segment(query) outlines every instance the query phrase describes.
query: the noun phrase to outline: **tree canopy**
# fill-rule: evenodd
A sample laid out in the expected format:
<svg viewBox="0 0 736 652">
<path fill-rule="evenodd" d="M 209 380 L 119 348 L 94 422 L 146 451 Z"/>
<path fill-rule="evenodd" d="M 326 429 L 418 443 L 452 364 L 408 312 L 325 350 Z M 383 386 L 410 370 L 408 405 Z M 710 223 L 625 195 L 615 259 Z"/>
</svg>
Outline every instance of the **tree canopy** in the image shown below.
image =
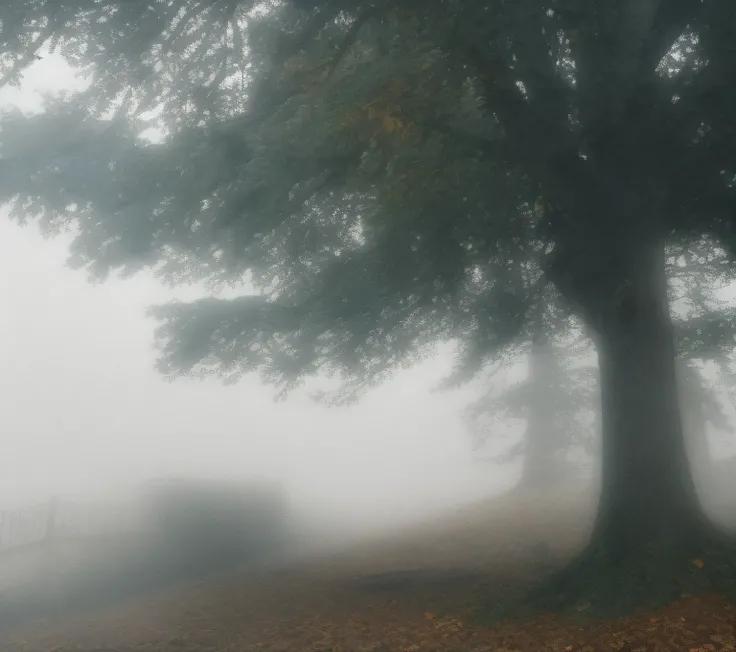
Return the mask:
<svg viewBox="0 0 736 652">
<path fill-rule="evenodd" d="M 257 292 L 232 301 L 214 299 L 162 308 L 165 374 L 213 371 L 233 380 L 253 369 L 282 386 L 316 371 L 339 371 L 354 387 L 385 377 L 394 365 L 417 360 L 434 339 L 457 338 L 462 342 L 462 367 L 469 373 L 517 336 L 541 287 L 542 270 L 563 269 L 554 279 L 566 292 L 565 278 L 590 278 L 603 263 L 590 244 L 622 222 L 609 214 L 610 195 L 621 196 L 621 175 L 663 197 L 659 230 L 680 236 L 713 234 L 730 247 L 734 137 L 731 87 L 733 10 L 728 2 L 605 2 L 436 3 L 308 2 L 83 1 L 63 3 L 39 0 L 2 10 L 5 78 L 13 80 L 44 46 L 91 75 L 89 90 L 48 104 L 44 113 L 31 117 L 8 113 L 2 119 L 3 198 L 15 198 L 18 217 L 39 216 L 51 231 L 72 223 L 78 231 L 71 261 L 98 276 L 153 267 L 167 282 L 249 283 Z M 145 142 L 139 134 L 152 124 L 165 131 L 162 143 Z"/>
</svg>

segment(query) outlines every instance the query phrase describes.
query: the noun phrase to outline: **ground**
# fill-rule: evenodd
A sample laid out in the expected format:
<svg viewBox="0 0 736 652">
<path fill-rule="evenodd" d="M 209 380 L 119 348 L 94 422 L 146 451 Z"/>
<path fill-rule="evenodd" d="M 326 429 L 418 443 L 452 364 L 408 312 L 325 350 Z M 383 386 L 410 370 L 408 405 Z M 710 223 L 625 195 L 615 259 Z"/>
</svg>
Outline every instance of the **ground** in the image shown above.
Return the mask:
<svg viewBox="0 0 736 652">
<path fill-rule="evenodd" d="M 736 606 L 716 595 L 688 596 L 661 609 L 624 618 L 574 625 L 569 619 L 550 615 L 527 620 L 483 624 L 478 606 L 536 578 L 543 571 L 567 560 L 581 547 L 590 528 L 594 504 L 579 490 L 552 496 L 516 494 L 459 510 L 448 517 L 341 552 L 304 557 L 280 568 L 214 578 L 102 612 L 30 624 L 24 631 L 0 632 L 0 650 L 10 652 L 113 650 L 122 651 L 221 652 L 423 652 L 432 650 L 458 652 L 552 652 L 736 650 Z"/>
</svg>

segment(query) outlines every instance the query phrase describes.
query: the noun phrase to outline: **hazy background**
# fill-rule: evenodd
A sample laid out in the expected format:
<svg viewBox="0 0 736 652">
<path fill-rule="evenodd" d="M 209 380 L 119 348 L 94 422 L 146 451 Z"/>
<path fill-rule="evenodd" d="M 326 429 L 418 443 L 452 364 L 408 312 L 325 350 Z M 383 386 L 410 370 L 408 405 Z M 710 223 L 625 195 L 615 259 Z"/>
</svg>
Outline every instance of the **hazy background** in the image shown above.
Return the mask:
<svg viewBox="0 0 736 652">
<path fill-rule="evenodd" d="M 45 240 L 34 226 L 22 228 L 0 215 L 0 256 L 5 272 L 0 278 L 0 429 L 3 446 L 0 461 L 0 509 L 46 500 L 50 495 L 100 500 L 153 476 L 181 473 L 232 478 L 278 479 L 284 482 L 296 506 L 365 525 L 377 522 L 393 523 L 508 487 L 519 471 L 514 465 L 495 471 L 473 460 L 458 411 L 470 398 L 469 391 L 435 393 L 433 389 L 449 368 L 449 354 L 414 370 L 397 374 L 394 380 L 368 395 L 357 407 L 330 409 L 313 404 L 304 393 L 284 403 L 272 402 L 273 391 L 254 378 L 227 388 L 214 381 L 165 382 L 154 371 L 153 322 L 144 317 L 146 306 L 175 297 L 193 296 L 192 290 L 173 293 L 146 276 L 94 286 L 65 266 L 67 239 Z M 0 91 L 0 103 L 37 111 L 42 93 L 55 92 L 80 84 L 71 71 L 56 57 L 45 57 L 28 72 L 21 88 Z"/>
<path fill-rule="evenodd" d="M 0 417 L 0 509 L 44 501 L 50 496 L 102 500 L 152 477 L 172 474 L 282 480 L 296 508 L 366 528 L 402 522 L 509 487 L 519 475 L 519 464 L 500 466 L 473 458 L 459 412 L 473 396 L 473 388 L 439 393 L 433 390 L 452 364 L 449 352 L 411 371 L 397 373 L 393 381 L 370 393 L 358 405 L 348 408 L 327 408 L 314 404 L 304 392 L 283 403 L 273 403 L 273 391 L 253 377 L 228 388 L 213 380 L 165 382 L 154 370 L 153 321 L 144 317 L 147 306 L 173 298 L 192 298 L 198 291 L 186 288 L 172 292 L 144 274 L 127 281 L 114 280 L 95 286 L 65 265 L 69 239 L 45 240 L 34 226 L 20 228 L 0 213 L 0 256 L 5 272 L 0 278 Z M 39 110 L 42 94 L 60 92 L 82 83 L 58 57 L 46 56 L 26 73 L 22 87 L 0 90 L 0 106 L 14 105 L 28 111 Z M 733 438 L 712 437 L 713 452 L 719 457 L 733 451 Z M 521 435 L 521 423 L 497 423 L 499 434 Z M 520 365 L 503 383 L 523 379 L 526 365 Z M 736 290 L 729 288 L 721 297 L 733 301 Z"/>
</svg>

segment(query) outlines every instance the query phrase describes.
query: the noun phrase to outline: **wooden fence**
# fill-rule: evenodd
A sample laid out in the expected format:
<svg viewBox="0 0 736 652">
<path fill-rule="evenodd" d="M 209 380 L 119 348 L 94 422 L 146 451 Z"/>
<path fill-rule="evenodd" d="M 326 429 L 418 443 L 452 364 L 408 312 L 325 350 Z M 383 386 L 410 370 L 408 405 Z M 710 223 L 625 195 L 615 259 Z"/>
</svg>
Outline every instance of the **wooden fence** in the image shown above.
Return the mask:
<svg viewBox="0 0 736 652">
<path fill-rule="evenodd" d="M 159 534 L 164 531 L 181 540 L 192 540 L 198 537 L 248 531 L 252 534 L 276 531 L 283 525 L 287 510 L 284 495 L 280 488 L 257 484 L 231 487 L 227 484 L 189 480 L 152 484 L 149 492 L 119 503 L 84 503 L 52 499 L 44 503 L 22 509 L 0 510 L 0 554 L 55 540 L 134 537 L 151 534 L 150 529 L 154 528 Z"/>
<path fill-rule="evenodd" d="M 134 510 L 128 505 L 98 504 L 88 504 L 52 499 L 47 502 L 24 508 L 0 511 L 0 554 L 25 547 L 60 538 L 95 537 L 115 536 L 131 531 L 136 525 Z"/>
</svg>

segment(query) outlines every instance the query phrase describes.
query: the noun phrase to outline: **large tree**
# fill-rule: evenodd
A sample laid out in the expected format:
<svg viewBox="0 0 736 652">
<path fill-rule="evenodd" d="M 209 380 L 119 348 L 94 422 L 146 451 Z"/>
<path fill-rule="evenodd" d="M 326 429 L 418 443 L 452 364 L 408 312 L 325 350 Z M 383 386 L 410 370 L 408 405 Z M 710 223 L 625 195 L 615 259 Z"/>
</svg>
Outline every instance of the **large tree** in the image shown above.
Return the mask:
<svg viewBox="0 0 736 652">
<path fill-rule="evenodd" d="M 490 374 L 481 396 L 467 406 L 464 413 L 473 449 L 482 452 L 490 444 L 499 444 L 497 421 L 510 418 L 526 420 L 526 425 L 520 440 L 486 459 L 495 463 L 506 463 L 522 459 L 522 470 L 518 488 L 523 490 L 552 491 L 568 482 L 582 479 L 583 475 L 579 469 L 580 453 L 598 463 L 600 429 L 597 368 L 589 364 L 580 364 L 580 358 L 590 351 L 578 341 L 569 342 L 566 346 L 541 338 L 529 343 L 527 355 L 528 372 L 524 380 L 508 385 L 500 373 Z M 709 448 L 709 431 L 732 435 L 734 427 L 723 406 L 724 394 L 731 395 L 733 388 L 707 378 L 703 372 L 701 361 L 679 358 L 678 363 L 678 386 L 684 433 L 690 466 L 702 495 L 711 498 L 715 467 Z M 578 453 L 576 461 L 571 460 L 571 453 Z"/>
<path fill-rule="evenodd" d="M 488 419 L 509 417 L 526 419 L 526 429 L 520 442 L 495 457 L 495 461 L 508 461 L 524 456 L 520 486 L 545 490 L 575 476 L 568 456 L 574 447 L 590 454 L 599 452 L 600 425 L 597 418 L 600 412 L 597 367 L 584 359 L 593 357 L 589 342 L 566 308 L 552 295 L 543 298 L 536 318 L 527 322 L 529 341 L 493 365 L 481 396 L 466 407 L 465 415 L 476 450 L 495 438 Z M 736 271 L 722 251 L 706 241 L 698 240 L 668 247 L 667 266 L 671 304 L 675 307 L 675 339 L 678 344 L 678 380 L 680 405 L 690 466 L 705 492 L 713 471 L 707 434 L 709 428 L 725 433 L 733 430 L 722 406 L 723 393 L 732 398 L 736 385 L 730 370 L 733 356 L 720 335 L 724 329 L 736 330 L 733 309 L 717 297 L 719 291 L 735 280 Z M 510 365 L 525 358 L 528 365 L 527 376 L 523 381 L 509 385 L 502 380 Z M 702 372 L 703 361 L 714 362 L 722 374 L 719 382 L 710 381 Z"/>
<path fill-rule="evenodd" d="M 258 3 L 247 0 L 36 0 L 0 8 L 2 63 L 10 80 L 46 45 L 89 73 L 89 90 L 48 104 L 42 116 L 5 115 L 2 122 L 0 187 L 19 217 L 38 216 L 50 232 L 72 223 L 77 233 L 71 261 L 99 276 L 151 267 L 173 284 L 195 281 L 250 287 L 255 291 L 232 301 L 214 298 L 160 308 L 164 374 L 216 373 L 231 381 L 254 369 L 287 391 L 310 374 L 339 373 L 346 398 L 428 353 L 437 339 L 460 341 L 459 377 L 472 376 L 488 358 L 516 342 L 548 282 L 552 282 L 593 336 L 600 364 L 604 467 L 600 512 L 588 548 L 556 585 L 560 596 L 605 603 L 651 591 L 668 597 L 692 580 L 688 559 L 725 545 L 701 515 L 688 468 L 677 400 L 674 341 L 665 277 L 665 244 L 709 236 L 733 252 L 736 159 L 735 8 L 731 0 L 523 0 L 513 2 L 298 0 Z M 163 130 L 163 141 L 153 145 L 138 136 L 152 124 Z"/>
</svg>

